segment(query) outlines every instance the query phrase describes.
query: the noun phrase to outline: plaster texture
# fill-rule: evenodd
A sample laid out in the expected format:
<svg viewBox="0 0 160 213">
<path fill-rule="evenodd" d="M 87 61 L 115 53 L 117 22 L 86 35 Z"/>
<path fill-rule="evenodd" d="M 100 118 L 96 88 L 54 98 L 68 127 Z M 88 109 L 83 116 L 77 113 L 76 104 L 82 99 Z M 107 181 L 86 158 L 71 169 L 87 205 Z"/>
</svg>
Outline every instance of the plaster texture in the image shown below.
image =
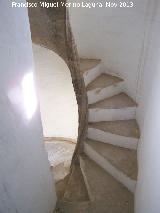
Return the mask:
<svg viewBox="0 0 160 213">
<path fill-rule="evenodd" d="M 159 170 L 160 160 L 160 145 L 159 141 L 160 135 L 159 136 L 160 130 L 159 126 L 160 120 L 160 113 L 159 109 L 160 103 L 160 42 L 159 34 L 160 36 L 160 2 L 156 0 L 151 2 L 152 10 L 148 18 L 150 22 L 146 29 L 145 45 L 146 47 L 143 53 L 143 62 L 141 66 L 141 76 L 139 84 L 139 98 L 138 96 L 139 107 L 137 113 L 137 117 L 142 131 L 142 135 L 138 150 L 139 172 L 137 186 L 135 201 L 135 212 L 137 213 L 141 212 L 142 213 L 159 213 L 160 207 L 159 196 L 160 198 L 160 174 Z"/>
<path fill-rule="evenodd" d="M 62 58 L 52 51 L 38 45 L 33 44 L 33 49 L 37 81 L 37 88 L 40 100 L 40 106 L 43 129 L 44 137 L 57 137 L 70 138 L 77 141 L 78 133 L 78 108 L 75 95 L 71 77 L 69 68 Z"/>
<path fill-rule="evenodd" d="M 0 205 L 0 212 L 3 213 L 52 213 L 56 203 L 56 198 L 54 182 L 51 177 L 51 173 L 49 168 L 49 164 L 43 142 L 42 129 L 39 107 L 37 107 L 29 118 L 27 115 L 25 110 L 32 110 L 32 92 L 29 97 L 26 91 L 30 91 L 34 83 L 30 77 L 34 72 L 32 47 L 27 8 L 11 8 L 11 1 L 1 0 L 0 3 L 0 12 L 1 16 L 0 23 L 0 27 L 1 31 L 0 36 L 0 56 L 1 60 L 0 107 L 0 118 L 1 122 L 0 127 Z M 20 1 L 25 3 L 25 0 Z"/>
</svg>

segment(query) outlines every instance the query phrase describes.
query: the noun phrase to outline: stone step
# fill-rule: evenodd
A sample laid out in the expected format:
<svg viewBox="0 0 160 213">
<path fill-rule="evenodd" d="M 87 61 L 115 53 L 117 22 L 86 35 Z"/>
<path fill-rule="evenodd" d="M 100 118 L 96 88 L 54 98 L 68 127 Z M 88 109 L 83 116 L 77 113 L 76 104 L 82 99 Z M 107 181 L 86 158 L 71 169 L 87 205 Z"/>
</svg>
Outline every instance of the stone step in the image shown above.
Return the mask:
<svg viewBox="0 0 160 213">
<path fill-rule="evenodd" d="M 137 178 L 137 154 L 135 150 L 131 150 L 119 147 L 104 143 L 101 143 L 97 141 L 87 139 L 85 142 L 84 147 L 85 153 L 93 160 L 109 173 L 116 179 L 123 184 L 132 192 L 134 192 Z"/>
<path fill-rule="evenodd" d="M 56 210 L 55 209 L 54 213 L 93 213 L 91 204 L 88 200 L 88 203 L 87 201 L 85 202 L 72 202 L 60 201 L 57 203 Z"/>
<path fill-rule="evenodd" d="M 80 58 L 80 68 L 83 74 L 87 71 L 97 66 L 97 65 L 101 63 L 101 60 L 99 59 L 92 59 Z"/>
<path fill-rule="evenodd" d="M 88 129 L 88 133 L 87 135 L 89 139 L 91 139 L 106 143 L 130 149 L 135 149 L 137 148 L 137 144 L 140 136 L 140 133 L 138 125 L 135 119 L 131 120 L 127 120 L 115 121 L 106 121 L 91 123 L 89 123 Z"/>
<path fill-rule="evenodd" d="M 89 122 L 109 121 L 122 120 L 127 120 L 134 119 L 135 117 L 135 112 L 137 105 L 133 100 L 133 99 L 128 96 L 128 95 L 124 93 L 120 93 L 118 94 L 113 96 L 105 99 L 96 103 L 92 104 L 89 105 Z"/>
<path fill-rule="evenodd" d="M 80 62 L 80 68 L 84 78 L 85 84 L 86 86 L 98 77 L 101 73 L 101 60 L 97 59 L 82 59 L 81 57 Z"/>
<path fill-rule="evenodd" d="M 57 200 L 62 200 L 64 196 L 65 190 L 67 186 L 69 179 L 69 175 L 67 175 L 64 179 L 60 180 L 59 181 L 55 183 L 56 189 Z M 53 175 L 53 181 L 55 181 L 54 178 L 55 172 Z"/>
<path fill-rule="evenodd" d="M 93 81 L 88 85 L 86 89 L 87 89 L 88 103 L 91 104 L 95 103 L 106 98 L 108 98 L 121 92 L 122 92 L 124 83 L 122 79 L 118 77 L 113 76 L 105 73 L 103 73 L 99 76 Z"/>
<path fill-rule="evenodd" d="M 121 79 L 121 78 L 113 76 L 108 74 L 102 73 L 102 74 L 87 86 L 87 91 L 93 90 L 96 89 L 102 89 L 106 87 L 108 87 L 112 85 L 116 84 L 124 80 Z"/>
<path fill-rule="evenodd" d="M 72 172 L 70 177 L 64 194 L 63 201 L 72 202 L 78 202 L 89 201 L 88 193 L 86 188 L 85 185 L 82 173 L 80 167 L 78 165 L 73 167 Z"/>
<path fill-rule="evenodd" d="M 98 213 L 133 213 L 134 211 L 134 199 L 133 194 L 128 191 L 125 187 L 109 174 L 93 161 L 90 159 L 85 155 L 81 155 L 80 158 L 80 165 L 89 194 L 89 196 L 92 201 L 93 212 Z"/>
</svg>

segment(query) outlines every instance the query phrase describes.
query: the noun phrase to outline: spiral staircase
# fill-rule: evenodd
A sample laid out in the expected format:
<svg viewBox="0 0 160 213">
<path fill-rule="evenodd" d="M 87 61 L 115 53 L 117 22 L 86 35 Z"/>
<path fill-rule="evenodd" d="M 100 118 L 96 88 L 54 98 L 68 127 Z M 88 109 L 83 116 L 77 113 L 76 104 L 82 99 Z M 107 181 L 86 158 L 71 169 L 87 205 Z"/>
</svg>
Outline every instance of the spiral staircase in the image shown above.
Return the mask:
<svg viewBox="0 0 160 213">
<path fill-rule="evenodd" d="M 135 118 L 135 114 L 137 105 L 134 100 L 126 94 L 125 83 L 123 79 L 116 75 L 105 72 L 102 65 L 101 60 L 93 59 L 81 59 L 81 71 L 83 75 L 87 91 L 88 101 L 88 108 L 89 114 L 87 140 L 84 143 L 84 153 L 79 158 L 79 165 L 75 165 L 69 178 L 59 184 L 60 188 L 63 188 L 64 191 L 59 198 L 55 212 L 74 213 L 134 213 L 134 195 L 137 177 L 137 147 L 140 136 L 139 128 Z"/>
</svg>

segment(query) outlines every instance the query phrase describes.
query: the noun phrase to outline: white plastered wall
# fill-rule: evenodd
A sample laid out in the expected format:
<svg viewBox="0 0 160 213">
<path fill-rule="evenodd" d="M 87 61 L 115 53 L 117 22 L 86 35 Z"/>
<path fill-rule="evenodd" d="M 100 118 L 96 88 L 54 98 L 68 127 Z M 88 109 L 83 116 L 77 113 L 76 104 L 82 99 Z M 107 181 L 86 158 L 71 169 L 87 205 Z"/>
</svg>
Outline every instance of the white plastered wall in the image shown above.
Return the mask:
<svg viewBox="0 0 160 213">
<path fill-rule="evenodd" d="M 38 90 L 40 101 L 41 116 L 42 118 L 43 132 L 45 137 L 59 137 L 77 140 L 78 130 L 78 107 L 74 90 L 71 77 L 69 68 L 68 67 L 62 58 L 52 51 L 40 46 L 33 44 L 33 49 L 37 80 Z"/>
<path fill-rule="evenodd" d="M 1 31 L 0 36 L 0 67 L 1 71 L 0 80 L 0 159 L 0 213 L 52 213 L 56 202 L 56 198 L 54 186 L 49 167 L 49 163 L 47 159 L 47 154 L 44 148 L 42 133 L 42 129 L 39 110 L 38 107 L 30 120 L 26 116 L 26 112 L 24 106 L 23 91 L 22 82 L 24 78 L 28 73 L 32 74 L 34 70 L 33 67 L 33 61 L 32 48 L 27 10 L 26 8 L 11 8 L 11 1 L 1 0 L 0 3 L 0 27 Z"/>
<path fill-rule="evenodd" d="M 160 4 L 159 0 L 151 1 L 151 8 L 152 8 L 149 19 L 150 19 L 150 23 L 148 32 L 146 34 L 146 40 L 145 45 L 146 47 L 144 51 L 142 68 L 140 78 L 138 90 L 138 100 L 139 106 L 137 112 L 137 116 L 141 129 L 141 133 L 142 135 L 139 144 L 138 156 L 139 168 L 138 180 L 136 192 L 135 207 L 135 213 L 159 213 L 160 209 L 160 204 L 159 200 L 160 196 L 160 135 L 160 75 Z"/>
</svg>

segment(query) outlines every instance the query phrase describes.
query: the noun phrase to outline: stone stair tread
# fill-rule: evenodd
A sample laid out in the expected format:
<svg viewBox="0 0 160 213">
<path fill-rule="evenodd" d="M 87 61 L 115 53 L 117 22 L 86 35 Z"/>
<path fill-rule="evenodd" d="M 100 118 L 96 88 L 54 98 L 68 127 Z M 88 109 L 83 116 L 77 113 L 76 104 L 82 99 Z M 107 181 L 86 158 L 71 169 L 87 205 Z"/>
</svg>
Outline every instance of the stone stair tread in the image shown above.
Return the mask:
<svg viewBox="0 0 160 213">
<path fill-rule="evenodd" d="M 91 204 L 88 200 L 88 202 L 72 202 L 60 201 L 57 203 L 56 210 L 54 213 L 91 213 L 93 212 L 91 208 Z"/>
<path fill-rule="evenodd" d="M 73 201 L 71 202 L 78 201 L 88 201 L 89 199 L 88 194 L 84 181 L 82 173 L 80 168 L 77 164 L 76 166 L 74 165 L 73 169 L 71 174 L 67 185 L 66 188 L 63 199 L 65 201 L 69 201 L 67 202 Z"/>
<path fill-rule="evenodd" d="M 105 143 L 102 143 L 98 141 L 87 139 L 86 140 L 86 144 L 87 144 L 95 151 L 99 154 L 105 159 L 112 164 L 115 168 L 123 173 L 131 179 L 133 180 L 137 180 L 137 171 L 138 173 L 137 164 L 137 152 L 134 150 L 132 150 L 116 146 Z"/>
<path fill-rule="evenodd" d="M 60 180 L 59 181 L 55 183 L 56 189 L 56 193 L 58 201 L 59 200 L 63 199 L 66 187 L 68 183 L 69 178 L 69 174 L 67 175 L 66 175 L 64 179 Z M 51 170 L 52 172 L 52 167 Z M 54 173 L 53 176 L 54 178 Z"/>
<path fill-rule="evenodd" d="M 136 138 L 140 138 L 140 134 L 139 127 L 135 119 L 133 119 L 131 120 L 109 121 L 97 122 L 91 123 L 90 122 L 88 127 L 91 128 L 97 129 L 102 131 L 107 132 L 114 134 L 123 136 L 128 137 Z"/>
<path fill-rule="evenodd" d="M 130 97 L 126 94 L 124 93 L 120 93 L 117 95 L 115 95 L 109 98 L 107 98 L 98 102 L 94 103 L 95 104 L 90 104 L 89 107 L 90 109 L 94 108 L 109 109 L 117 109 L 129 107 L 136 107 L 137 105 L 135 101 Z"/>
<path fill-rule="evenodd" d="M 100 59 L 88 59 L 80 58 L 80 69 L 82 73 L 84 73 L 88 70 L 93 68 L 97 66 L 101 61 Z"/>
<path fill-rule="evenodd" d="M 80 163 L 83 175 L 84 175 L 85 182 L 91 196 L 94 200 L 93 202 L 94 208 L 94 212 L 99 213 L 133 213 L 134 211 L 134 197 L 132 193 L 130 192 L 120 183 L 109 174 L 93 161 L 90 159 L 85 155 L 81 155 L 80 158 Z"/>
<path fill-rule="evenodd" d="M 99 76 L 87 86 L 87 91 L 93 90 L 96 89 L 102 89 L 109 86 L 114 85 L 118 83 L 123 81 L 124 80 L 118 77 L 117 77 L 107 74 L 104 73 Z"/>
</svg>

